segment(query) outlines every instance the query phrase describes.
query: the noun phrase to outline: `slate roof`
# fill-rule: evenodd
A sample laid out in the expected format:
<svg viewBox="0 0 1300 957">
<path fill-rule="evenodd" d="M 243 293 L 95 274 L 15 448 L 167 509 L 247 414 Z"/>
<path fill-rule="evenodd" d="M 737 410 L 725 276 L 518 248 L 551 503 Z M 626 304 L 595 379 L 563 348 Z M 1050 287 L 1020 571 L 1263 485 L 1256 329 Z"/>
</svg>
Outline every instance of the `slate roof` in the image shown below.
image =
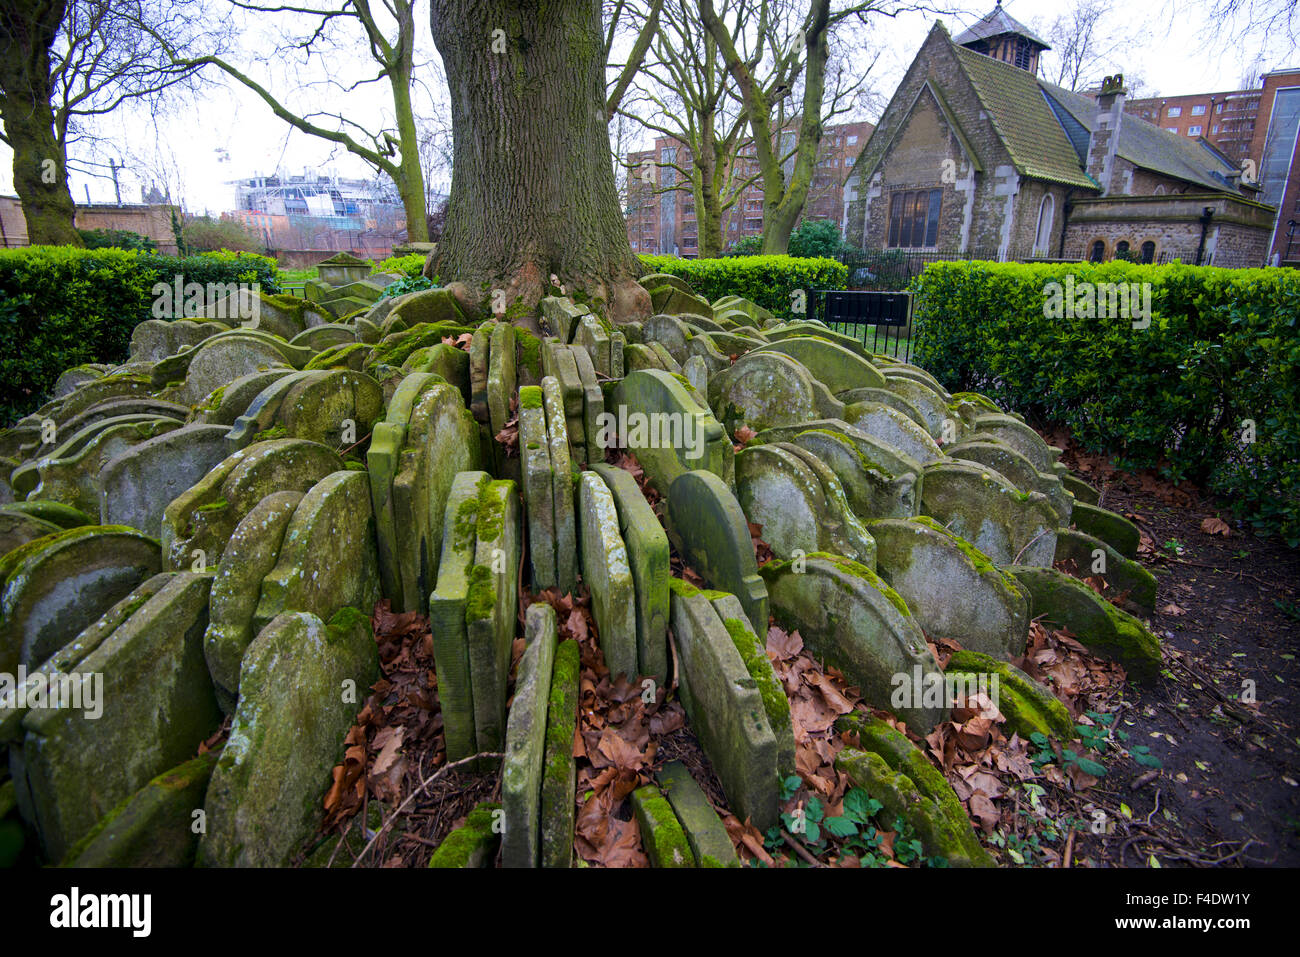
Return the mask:
<svg viewBox="0 0 1300 957">
<path fill-rule="evenodd" d="M 999 1 L 995 9 L 958 36 L 955 41 L 959 45 L 975 42 L 1010 33 L 1024 36 L 1045 49 L 1051 49 L 1048 44 L 1003 10 Z"/>
<path fill-rule="evenodd" d="M 1027 71 L 960 46 L 953 46 L 954 52 L 1018 171 L 1022 175 L 1067 185 L 1097 189 L 1098 185 L 1086 173 L 1076 150 L 1040 89 L 1038 79 Z"/>
<path fill-rule="evenodd" d="M 1220 152 L 1201 140 L 1169 132 L 1132 115 L 1125 115 L 1120 126 L 1120 138 L 1116 153 L 1138 167 L 1194 183 L 1216 191 L 1236 192 L 1225 177 L 1238 171 Z M 1094 130 L 1096 123 L 1096 104 L 1093 98 L 1038 80 L 1045 95 L 1056 102 L 1087 130 Z"/>
</svg>

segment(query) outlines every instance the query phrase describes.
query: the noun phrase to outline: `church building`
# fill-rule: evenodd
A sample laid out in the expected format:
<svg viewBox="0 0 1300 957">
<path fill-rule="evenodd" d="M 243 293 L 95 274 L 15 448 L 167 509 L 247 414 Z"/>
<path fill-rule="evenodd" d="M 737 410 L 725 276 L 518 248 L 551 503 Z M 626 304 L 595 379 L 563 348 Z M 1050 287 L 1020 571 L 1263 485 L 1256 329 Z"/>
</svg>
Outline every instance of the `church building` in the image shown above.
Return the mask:
<svg viewBox="0 0 1300 957">
<path fill-rule="evenodd" d="M 1049 46 L 999 6 L 954 40 L 940 22 L 935 24 L 862 151 L 845 183 L 845 239 L 867 250 L 899 250 L 1004 261 L 1033 259 L 1170 261 L 1241 267 L 1264 266 L 1276 210 L 1258 201 L 1259 185 L 1207 140 L 1170 133 L 1124 111 L 1125 90 L 1122 76 L 1107 77 L 1095 93 L 1076 93 L 1038 78 L 1039 57 Z"/>
</svg>

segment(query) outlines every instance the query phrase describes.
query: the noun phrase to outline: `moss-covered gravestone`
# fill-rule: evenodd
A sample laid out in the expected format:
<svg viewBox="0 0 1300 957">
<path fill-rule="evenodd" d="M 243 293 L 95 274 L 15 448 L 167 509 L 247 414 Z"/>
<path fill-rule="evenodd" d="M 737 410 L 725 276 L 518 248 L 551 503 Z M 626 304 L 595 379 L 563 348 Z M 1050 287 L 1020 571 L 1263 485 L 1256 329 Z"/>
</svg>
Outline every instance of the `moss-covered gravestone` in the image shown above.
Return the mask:
<svg viewBox="0 0 1300 957">
<path fill-rule="evenodd" d="M 866 566 L 833 555 L 811 554 L 804 559 L 770 562 L 762 568 L 776 620 L 789 630 L 798 629 L 812 654 L 841 671 L 851 684 L 862 689 L 865 698 L 880 707 L 887 707 L 921 733 L 928 732 L 943 716 L 947 709 L 924 706 L 909 695 L 901 698 L 896 691 L 911 692 L 914 674 L 920 675 L 922 685 L 940 672 L 923 634 L 902 597 Z"/>
<path fill-rule="evenodd" d="M 832 471 L 817 457 L 791 444 L 753 445 L 736 455 L 737 497 L 747 521 L 762 526 L 762 537 L 779 557 L 790 557 L 797 552 L 830 551 L 875 566 L 875 544 L 849 505 L 843 487 Z"/>
<path fill-rule="evenodd" d="M 204 653 L 221 706 L 226 713 L 233 713 L 237 698 L 240 669 L 244 653 L 255 636 L 254 617 L 261 595 L 262 581 L 276 565 L 285 531 L 303 497 L 303 493 L 287 491 L 270 494 L 250 510 L 231 535 L 217 567 L 211 593 L 210 620 L 204 639 Z"/>
<path fill-rule="evenodd" d="M 583 579 L 591 591 L 593 616 L 596 622 L 599 640 L 606 664 L 614 678 L 622 675 L 633 681 L 638 675 L 635 587 L 627 551 L 620 532 L 618 515 L 612 495 L 599 475 L 594 472 L 583 472 L 579 486 Z"/>
<path fill-rule="evenodd" d="M 555 654 L 547 713 L 547 722 L 541 792 L 540 821 L 540 861 L 542 867 L 569 868 L 572 859 L 575 804 L 576 765 L 573 753 L 573 744 L 579 698 L 580 664 L 580 650 L 577 642 L 570 639 L 559 644 Z"/>
<path fill-rule="evenodd" d="M 547 713 L 557 640 L 555 609 L 543 602 L 529 606 L 525 622 L 525 650 L 520 663 L 506 731 L 501 789 L 505 823 L 502 845 L 502 864 L 507 867 L 537 867 L 540 860 L 540 808 L 546 743 Z"/>
<path fill-rule="evenodd" d="M 921 517 L 909 520 L 880 520 L 867 526 L 877 545 L 877 572 L 906 602 L 916 620 L 930 637 L 955 637 L 968 648 L 1006 660 L 1024 654 L 1029 628 L 1029 607 L 1027 594 L 1012 575 L 996 567 L 982 552 L 932 519 Z"/>
<path fill-rule="evenodd" d="M 718 476 L 710 472 L 693 471 L 684 473 L 674 481 L 669 492 L 669 531 L 684 561 L 703 577 L 708 586 L 737 595 L 756 633 L 766 634 L 768 619 L 768 594 L 758 569 L 747 520 L 736 498 Z"/>
<path fill-rule="evenodd" d="M 519 548 L 519 506 L 515 483 L 506 480 L 488 482 L 480 488 L 476 530 L 474 566 L 470 571 L 465 610 L 476 741 L 479 752 L 500 752 L 504 743 L 507 689 L 517 610 Z"/>
<path fill-rule="evenodd" d="M 692 726 L 721 783 L 733 811 L 762 830 L 777 822 L 779 811 L 778 747 L 759 688 L 708 595 L 677 579 L 670 580 L 672 634 L 680 663 L 681 697 Z"/>
<path fill-rule="evenodd" d="M 210 577 L 177 572 L 79 662 L 71 679 L 80 685 L 81 710 L 70 707 L 30 710 L 23 719 L 23 742 L 11 748 L 11 763 L 29 823 L 36 828 L 48 858 L 58 860 L 104 816 L 158 775 L 187 759 L 216 728 L 220 717 L 200 645 L 206 624 Z"/>
<path fill-rule="evenodd" d="M 457 761 L 478 752 L 469 661 L 467 603 L 472 570 L 475 561 L 480 494 L 491 480 L 486 472 L 466 472 L 456 475 L 444 511 L 443 536 L 437 584 L 429 599 L 429 614 L 448 761 Z"/>
<path fill-rule="evenodd" d="M 0 565 L 0 672 L 15 673 L 20 664 L 34 669 L 131 590 L 161 569 L 158 542 L 133 529 L 122 527 L 86 526 L 60 531 L 32 541 L 0 558 Z"/>
<path fill-rule="evenodd" d="M 354 720 L 357 704 L 378 675 L 378 657 L 367 612 L 345 607 L 326 624 L 308 612 L 287 612 L 271 621 L 248 648 L 241 670 L 239 702 L 228 739 L 208 789 L 205 804 L 208 830 L 200 841 L 199 864 L 206 866 L 283 866 L 316 831 L 323 815 L 321 801 L 342 740 Z"/>
</svg>

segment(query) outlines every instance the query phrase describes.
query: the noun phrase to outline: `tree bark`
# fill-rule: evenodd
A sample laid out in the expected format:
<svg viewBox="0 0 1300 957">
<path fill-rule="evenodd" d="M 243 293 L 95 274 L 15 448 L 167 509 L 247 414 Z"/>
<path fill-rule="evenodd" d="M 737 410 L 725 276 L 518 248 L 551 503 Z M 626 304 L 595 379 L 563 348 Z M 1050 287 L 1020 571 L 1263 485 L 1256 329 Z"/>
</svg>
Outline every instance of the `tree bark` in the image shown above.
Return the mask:
<svg viewBox="0 0 1300 957">
<path fill-rule="evenodd" d="M 83 246 L 83 242 L 74 225 L 75 207 L 67 184 L 65 149 L 55 134 L 49 54 L 67 6 L 62 0 L 22 0 L 8 5 L 0 20 L 0 116 L 4 123 L 5 138 L 13 150 L 13 180 L 25 217 L 29 244 Z"/>
<path fill-rule="evenodd" d="M 643 271 L 629 244 L 609 158 L 600 0 L 431 0 L 432 35 L 444 62 L 451 98 L 454 145 L 453 173 L 446 227 L 430 268 L 458 285 L 458 293 L 468 304 L 510 308 L 521 302 L 530 310 L 553 288 L 553 275 L 569 294 L 579 291 L 616 321 L 632 321 L 650 315 L 649 295 L 634 281 Z"/>
<path fill-rule="evenodd" d="M 404 206 L 408 242 L 428 242 L 429 238 L 425 180 L 420 162 L 418 133 L 415 123 L 410 93 L 411 79 L 409 68 L 404 75 L 390 74 L 398 132 L 398 167 L 394 179 Z"/>
</svg>

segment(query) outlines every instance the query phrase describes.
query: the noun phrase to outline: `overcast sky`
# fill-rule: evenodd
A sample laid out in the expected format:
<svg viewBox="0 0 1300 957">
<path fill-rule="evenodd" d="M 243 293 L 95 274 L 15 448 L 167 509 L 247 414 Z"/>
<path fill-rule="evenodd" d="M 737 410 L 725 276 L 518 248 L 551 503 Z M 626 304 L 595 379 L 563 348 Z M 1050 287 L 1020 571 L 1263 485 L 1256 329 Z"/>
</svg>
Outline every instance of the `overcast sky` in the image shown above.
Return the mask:
<svg viewBox="0 0 1300 957">
<path fill-rule="evenodd" d="M 113 144 L 101 156 L 123 156 L 128 169 L 121 176 L 123 201 L 139 202 L 141 185 L 166 177 L 189 211 L 218 213 L 233 207 L 234 192 L 228 181 L 283 169 L 295 173 L 307 168 L 353 177 L 371 177 L 368 167 L 341 149 L 293 130 L 277 119 L 260 98 L 230 82 L 195 104 L 182 104 L 170 115 L 155 119 L 127 112 L 101 120 L 98 131 Z M 1210 0 L 1144 3 L 1116 0 L 1110 31 L 1125 38 L 1122 47 L 1102 71 L 1141 76 L 1146 94 L 1172 95 L 1236 89 L 1249 72 L 1300 65 L 1300 55 L 1284 37 L 1260 38 L 1245 44 L 1224 42 L 1219 24 L 1210 16 Z M 874 120 L 879 104 L 886 102 L 936 18 L 941 19 L 955 36 L 990 10 L 993 0 L 948 0 L 956 15 L 910 14 L 876 19 L 871 36 L 881 45 L 882 55 L 873 72 L 877 109 L 867 108 L 861 118 Z M 259 79 L 274 71 L 267 83 L 274 91 L 301 89 L 285 95 L 295 103 L 346 103 L 344 114 L 371 117 L 384 111 L 383 89 L 371 86 L 344 98 L 319 86 L 325 78 L 319 70 L 282 62 L 249 69 Z M 1004 5 L 1010 14 L 1043 33 L 1052 20 L 1072 9 L 1075 0 L 1008 0 Z M 70 181 L 75 201 L 113 202 L 112 180 L 73 173 Z M 13 194 L 10 152 L 0 145 L 0 193 Z M 427 24 L 427 6 L 420 16 L 422 31 L 419 45 L 429 57 L 434 54 Z M 348 74 L 347 49 L 331 60 L 330 76 Z M 354 58 L 352 75 L 360 76 L 367 63 Z M 422 71 L 434 86 L 434 70 Z"/>
</svg>

